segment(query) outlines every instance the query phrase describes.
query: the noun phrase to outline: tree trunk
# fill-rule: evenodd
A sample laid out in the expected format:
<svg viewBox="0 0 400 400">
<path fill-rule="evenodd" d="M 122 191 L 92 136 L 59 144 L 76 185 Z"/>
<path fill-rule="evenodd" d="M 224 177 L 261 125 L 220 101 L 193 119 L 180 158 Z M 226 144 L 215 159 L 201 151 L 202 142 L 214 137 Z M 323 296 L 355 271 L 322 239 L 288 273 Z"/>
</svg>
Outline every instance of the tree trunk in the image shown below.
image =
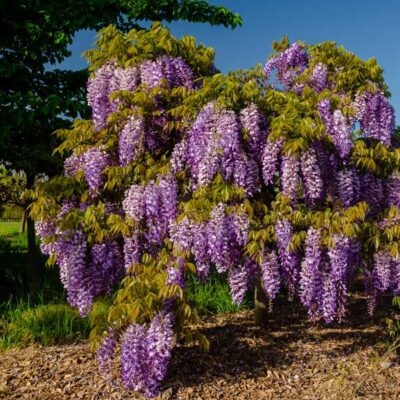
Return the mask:
<svg viewBox="0 0 400 400">
<path fill-rule="evenodd" d="M 40 268 L 38 260 L 38 256 L 36 247 L 34 222 L 32 218 L 26 213 L 27 238 L 28 246 L 28 258 L 27 262 L 28 270 L 30 278 L 32 290 L 35 291 L 39 289 L 40 285 L 41 276 L 40 275 Z M 27 189 L 32 189 L 34 182 L 34 176 L 27 175 Z"/>
<path fill-rule="evenodd" d="M 255 323 L 258 325 L 266 325 L 268 321 L 268 299 L 262 287 L 261 280 L 258 278 L 255 289 L 254 307 L 254 311 Z"/>
<path fill-rule="evenodd" d="M 20 225 L 20 234 L 23 234 L 25 232 L 25 228 L 27 217 L 27 212 L 28 211 L 24 210 L 21 220 Z"/>
</svg>

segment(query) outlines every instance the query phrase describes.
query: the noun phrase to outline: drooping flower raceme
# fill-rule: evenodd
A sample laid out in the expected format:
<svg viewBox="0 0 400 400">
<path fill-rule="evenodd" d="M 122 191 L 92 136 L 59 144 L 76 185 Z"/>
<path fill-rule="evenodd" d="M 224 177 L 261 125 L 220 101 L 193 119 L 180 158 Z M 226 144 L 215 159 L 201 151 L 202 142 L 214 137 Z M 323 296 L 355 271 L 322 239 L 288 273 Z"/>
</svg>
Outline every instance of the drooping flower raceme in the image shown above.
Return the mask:
<svg viewBox="0 0 400 400">
<path fill-rule="evenodd" d="M 271 78 L 271 72 L 276 69 L 278 81 L 284 85 L 285 90 L 290 90 L 295 87 L 295 78 L 299 76 L 308 66 L 308 57 L 306 51 L 301 47 L 299 43 L 293 43 L 288 49 L 283 51 L 276 57 L 271 58 L 266 64 L 264 68 L 265 77 L 267 81 Z"/>
<path fill-rule="evenodd" d="M 173 320 L 171 314 L 160 313 L 155 315 L 151 323 L 148 327 L 135 323 L 129 326 L 125 333 L 123 338 L 121 359 L 122 369 L 122 379 L 125 386 L 138 392 L 142 392 L 149 397 L 153 397 L 158 394 L 160 385 L 165 378 L 173 344 Z"/>
<path fill-rule="evenodd" d="M 280 274 L 279 269 L 278 258 L 275 252 L 271 251 L 263 256 L 263 261 L 260 266 L 261 272 L 261 278 L 263 287 L 265 292 L 270 300 L 275 300 L 274 299 L 279 291 L 280 285 Z"/>
<path fill-rule="evenodd" d="M 361 127 L 364 133 L 365 137 L 378 140 L 383 144 L 387 146 L 391 143 L 391 139 L 395 128 L 395 122 L 394 111 L 388 100 L 381 91 L 378 90 L 377 93 L 366 92 L 357 94 L 355 101 L 355 105 L 357 112 L 357 117 L 360 122 Z"/>
<path fill-rule="evenodd" d="M 288 288 L 290 297 L 294 297 L 299 278 L 300 262 L 300 258 L 298 253 L 290 249 L 290 245 L 293 233 L 293 228 L 290 222 L 286 219 L 282 219 L 277 221 L 275 225 L 275 232 L 279 258 L 282 270 L 282 276 Z"/>
<path fill-rule="evenodd" d="M 328 74 L 327 67 L 325 64 L 321 63 L 317 63 L 314 67 L 311 74 L 310 79 L 310 86 L 314 88 L 316 92 L 320 92 L 327 87 L 327 80 Z"/>
</svg>

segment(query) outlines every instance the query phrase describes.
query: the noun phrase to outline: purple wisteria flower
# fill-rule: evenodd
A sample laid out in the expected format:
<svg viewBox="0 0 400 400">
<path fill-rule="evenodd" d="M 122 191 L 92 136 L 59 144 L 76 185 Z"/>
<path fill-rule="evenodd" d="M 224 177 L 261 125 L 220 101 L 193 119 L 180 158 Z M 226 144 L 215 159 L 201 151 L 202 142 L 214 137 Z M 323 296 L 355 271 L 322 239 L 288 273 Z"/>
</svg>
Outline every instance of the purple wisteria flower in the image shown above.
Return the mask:
<svg viewBox="0 0 400 400">
<path fill-rule="evenodd" d="M 334 235 L 334 247 L 328 250 L 328 254 L 330 266 L 329 270 L 325 272 L 324 279 L 324 283 L 322 303 L 323 317 L 325 322 L 329 323 L 336 319 L 341 321 L 345 313 L 345 308 L 347 297 L 347 282 L 349 275 L 349 269 L 354 258 L 353 250 L 354 244 L 351 239 L 343 235 Z"/>
<path fill-rule="evenodd" d="M 360 192 L 360 180 L 355 168 L 349 167 L 342 170 L 337 173 L 337 188 L 338 196 L 343 206 L 343 207 L 347 208 L 355 204 L 359 200 Z"/>
<path fill-rule="evenodd" d="M 332 114 L 331 107 L 331 103 L 327 98 L 319 102 L 317 107 L 322 120 L 324 123 L 326 129 L 326 133 L 331 136 L 339 155 L 343 159 L 347 159 L 353 147 L 352 134 L 352 125 L 346 118 L 340 110 L 335 110 Z"/>
<path fill-rule="evenodd" d="M 90 278 L 87 273 L 88 272 L 87 263 L 87 241 L 85 235 L 79 231 L 75 231 L 73 234 L 66 232 L 54 243 L 57 256 L 57 263 L 60 268 L 60 273 L 61 281 L 67 291 L 68 302 L 72 306 L 76 306 L 82 316 L 87 315 L 91 308 L 93 301 L 93 293 Z"/>
<path fill-rule="evenodd" d="M 326 65 L 322 63 L 317 63 L 314 67 L 311 74 L 310 79 L 310 86 L 318 93 L 325 89 L 327 85 L 328 70 Z"/>
<path fill-rule="evenodd" d="M 279 158 L 279 154 L 282 147 L 284 143 L 283 139 L 275 141 L 267 140 L 262 151 L 261 159 L 262 167 L 262 174 L 264 182 L 267 186 L 272 184 L 274 176 L 278 169 Z"/>
<path fill-rule="evenodd" d="M 120 246 L 116 241 L 111 241 L 107 240 L 93 245 L 90 251 L 90 261 L 88 267 L 88 275 L 90 278 L 90 285 L 93 296 L 97 296 L 103 294 L 111 295 L 112 288 L 120 279 L 124 273 L 124 261 Z"/>
<path fill-rule="evenodd" d="M 173 319 L 171 314 L 161 312 L 156 314 L 148 327 L 135 323 L 129 326 L 124 335 L 123 339 L 121 359 L 122 369 L 122 381 L 127 388 L 143 393 L 149 398 L 156 396 L 159 392 L 160 385 L 165 379 L 173 345 Z"/>
<path fill-rule="evenodd" d="M 269 59 L 264 68 L 264 72 L 266 81 L 270 80 L 272 71 L 276 69 L 278 81 L 284 85 L 285 90 L 290 90 L 294 88 L 297 93 L 298 91 L 295 82 L 296 78 L 308 68 L 308 56 L 305 50 L 301 47 L 299 43 L 293 43 L 289 48 L 282 52 L 276 57 Z"/>
<path fill-rule="evenodd" d="M 87 150 L 83 155 L 83 168 L 88 186 L 91 193 L 96 193 L 102 184 L 104 179 L 103 174 L 104 169 L 111 164 L 110 163 L 109 156 L 104 149 L 96 147 L 92 147 Z"/>
<path fill-rule="evenodd" d="M 324 191 L 324 185 L 322 172 L 319 163 L 316 150 L 311 147 L 301 155 L 301 166 L 302 180 L 303 182 L 305 199 L 307 204 L 312 207 L 319 204 L 323 199 L 325 194 Z"/>
<path fill-rule="evenodd" d="M 128 119 L 124 127 L 121 131 L 119 135 L 119 162 L 121 166 L 125 166 L 138 157 L 144 146 L 145 130 L 145 126 L 143 117 L 137 114 L 132 114 Z"/>
<path fill-rule="evenodd" d="M 320 310 L 320 306 L 322 299 L 323 269 L 323 256 L 321 246 L 321 242 L 322 234 L 321 230 L 310 227 L 308 230 L 305 245 L 305 255 L 302 263 L 300 275 L 300 298 L 303 304 L 307 307 L 309 316 L 313 319 L 319 316 Z"/>
<path fill-rule="evenodd" d="M 242 127 L 246 130 L 248 137 L 248 147 L 249 155 L 259 161 L 265 140 L 268 135 L 265 118 L 258 108 L 255 104 L 251 104 L 251 105 L 243 109 L 240 114 L 240 120 Z"/>
<path fill-rule="evenodd" d="M 275 232 L 279 258 L 281 266 L 283 278 L 288 288 L 290 297 L 294 298 L 299 278 L 300 262 L 300 258 L 298 253 L 290 250 L 290 243 L 292 239 L 293 231 L 293 227 L 287 219 L 277 220 L 275 227 Z"/>
<path fill-rule="evenodd" d="M 291 156 L 282 156 L 281 171 L 281 189 L 283 194 L 293 201 L 297 200 L 297 193 L 300 186 L 300 161 L 298 156 L 293 155 Z"/>
<path fill-rule="evenodd" d="M 392 173 L 388 179 L 387 190 L 388 205 L 393 205 L 399 208 L 400 208 L 400 174 L 398 173 Z"/>
<path fill-rule="evenodd" d="M 115 329 L 109 328 L 103 336 L 101 345 L 97 352 L 97 355 L 99 363 L 100 371 L 110 380 L 111 368 L 111 364 L 114 357 L 115 351 L 117 344 L 117 335 Z"/>
<path fill-rule="evenodd" d="M 263 257 L 263 261 L 260 265 L 261 274 L 261 278 L 264 291 L 271 301 L 274 300 L 279 291 L 280 287 L 280 276 L 278 258 L 275 252 L 271 251 L 272 252 L 265 253 Z"/>
<path fill-rule="evenodd" d="M 208 185 L 219 171 L 226 182 L 232 181 L 243 188 L 249 196 L 259 190 L 259 168 L 255 160 L 248 157 L 241 142 L 242 130 L 239 119 L 234 111 L 216 109 L 215 103 L 209 103 L 204 107 L 193 124 L 183 148 L 179 147 L 174 152 L 173 165 L 182 170 L 184 161 L 189 168 L 193 190 L 199 186 Z"/>
<path fill-rule="evenodd" d="M 365 137 L 379 140 L 384 145 L 390 145 L 392 136 L 395 128 L 395 121 L 394 110 L 388 100 L 379 89 L 376 93 L 366 92 L 357 95 L 354 103 L 356 110 L 356 115 L 365 136 Z"/>
</svg>

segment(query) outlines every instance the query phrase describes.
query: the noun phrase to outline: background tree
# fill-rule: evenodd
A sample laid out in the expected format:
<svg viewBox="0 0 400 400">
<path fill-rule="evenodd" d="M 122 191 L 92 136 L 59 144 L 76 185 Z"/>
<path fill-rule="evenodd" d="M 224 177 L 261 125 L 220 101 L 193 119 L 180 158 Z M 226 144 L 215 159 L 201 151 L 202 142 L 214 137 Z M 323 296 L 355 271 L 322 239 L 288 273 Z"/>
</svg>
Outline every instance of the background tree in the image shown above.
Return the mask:
<svg viewBox="0 0 400 400">
<path fill-rule="evenodd" d="M 4 207 L 14 208 L 17 212 L 15 214 L 21 217 L 21 222 L 20 233 L 23 233 L 25 229 L 26 215 L 26 210 L 29 200 L 23 197 L 26 189 L 26 174 L 22 171 L 18 172 L 7 168 L 3 165 L 0 165 L 0 216 L 4 211 Z"/>
<path fill-rule="evenodd" d="M 0 34 L 0 124 L 2 128 L 0 134 L 0 160 L 7 161 L 11 168 L 25 171 L 27 188 L 32 188 L 36 174 L 44 173 L 50 176 L 61 169 L 60 159 L 50 156 L 57 143 L 57 137 L 51 134 L 56 130 L 67 127 L 76 116 L 87 117 L 86 89 L 87 71 L 48 70 L 47 66 L 59 63 L 71 54 L 68 48 L 76 32 L 83 29 L 99 29 L 112 23 L 124 30 L 137 26 L 137 21 L 149 20 L 162 21 L 185 20 L 234 27 L 241 24 L 241 18 L 222 7 L 212 6 L 205 1 L 189 0 L 67 0 L 61 5 L 55 1 L 37 0 L 1 1 Z M 36 285 L 40 274 L 36 270 L 33 221 L 28 217 L 28 236 L 30 268 Z"/>
</svg>

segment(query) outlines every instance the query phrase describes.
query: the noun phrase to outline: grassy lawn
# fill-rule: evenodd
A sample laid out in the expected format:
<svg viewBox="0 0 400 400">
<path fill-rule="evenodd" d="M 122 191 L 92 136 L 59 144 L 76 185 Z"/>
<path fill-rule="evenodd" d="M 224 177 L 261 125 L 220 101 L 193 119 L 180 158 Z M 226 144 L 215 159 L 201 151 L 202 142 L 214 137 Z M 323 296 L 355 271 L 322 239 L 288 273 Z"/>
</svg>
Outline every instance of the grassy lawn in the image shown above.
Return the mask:
<svg viewBox="0 0 400 400">
<path fill-rule="evenodd" d="M 9 235 L 11 234 L 15 234 L 19 232 L 20 224 L 20 222 L 18 221 L 0 221 L 0 235 L 3 236 Z"/>
</svg>

